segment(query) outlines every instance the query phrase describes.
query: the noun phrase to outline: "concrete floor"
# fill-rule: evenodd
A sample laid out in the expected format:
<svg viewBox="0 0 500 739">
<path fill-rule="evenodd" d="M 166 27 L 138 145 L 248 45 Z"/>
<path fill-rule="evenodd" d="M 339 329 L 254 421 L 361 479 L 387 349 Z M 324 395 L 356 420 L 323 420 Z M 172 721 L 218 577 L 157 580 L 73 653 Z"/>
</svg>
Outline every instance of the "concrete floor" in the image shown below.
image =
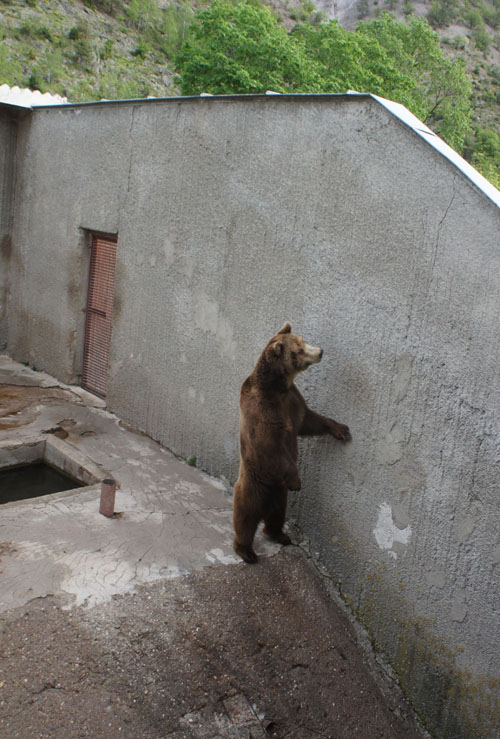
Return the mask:
<svg viewBox="0 0 500 739">
<path fill-rule="evenodd" d="M 47 437 L 76 464 L 87 465 L 97 479 L 112 476 L 119 482 L 115 509 L 120 515 L 108 520 L 99 513 L 100 485 L 0 506 L 0 622 L 3 646 L 0 664 L 0 733 L 2 737 L 208 737 L 364 737 L 419 737 L 424 735 L 398 690 L 373 657 L 362 634 L 304 552 L 298 547 L 281 548 L 258 535 L 255 549 L 262 557 L 258 566 L 245 566 L 232 552 L 231 493 L 223 483 L 182 462 L 151 439 L 124 426 L 117 417 L 107 412 L 98 398 L 0 356 L 0 454 L 13 454 L 20 441 L 31 443 Z"/>
</svg>

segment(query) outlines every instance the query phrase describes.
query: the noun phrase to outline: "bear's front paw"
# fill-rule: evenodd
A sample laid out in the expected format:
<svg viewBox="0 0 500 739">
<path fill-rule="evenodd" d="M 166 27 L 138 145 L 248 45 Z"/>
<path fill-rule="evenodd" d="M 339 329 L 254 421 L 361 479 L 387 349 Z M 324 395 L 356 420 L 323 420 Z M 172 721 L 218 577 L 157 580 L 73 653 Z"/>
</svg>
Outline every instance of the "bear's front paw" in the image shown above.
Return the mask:
<svg viewBox="0 0 500 739">
<path fill-rule="evenodd" d="M 293 474 L 288 475 L 285 481 L 286 487 L 287 485 L 288 490 L 293 491 L 301 491 L 301 479 L 299 474 L 296 472 Z"/>
<path fill-rule="evenodd" d="M 331 433 L 336 439 L 344 441 L 350 441 L 352 438 L 350 431 L 347 425 L 342 424 L 332 421 L 331 424 Z"/>
</svg>

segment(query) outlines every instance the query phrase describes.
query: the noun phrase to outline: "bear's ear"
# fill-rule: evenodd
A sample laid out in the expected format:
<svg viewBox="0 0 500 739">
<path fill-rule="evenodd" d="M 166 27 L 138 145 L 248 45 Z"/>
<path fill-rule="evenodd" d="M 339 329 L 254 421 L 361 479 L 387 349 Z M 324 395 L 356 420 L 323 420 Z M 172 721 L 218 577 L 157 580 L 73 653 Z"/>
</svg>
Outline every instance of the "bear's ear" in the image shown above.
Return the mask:
<svg viewBox="0 0 500 739">
<path fill-rule="evenodd" d="M 277 343 L 272 344 L 271 349 L 273 355 L 277 358 L 281 357 L 281 356 L 283 352 L 283 343 L 280 341 L 275 342 Z"/>
<path fill-rule="evenodd" d="M 291 332 L 291 324 L 287 321 L 277 333 L 277 335 L 280 334 L 286 334 Z"/>
</svg>

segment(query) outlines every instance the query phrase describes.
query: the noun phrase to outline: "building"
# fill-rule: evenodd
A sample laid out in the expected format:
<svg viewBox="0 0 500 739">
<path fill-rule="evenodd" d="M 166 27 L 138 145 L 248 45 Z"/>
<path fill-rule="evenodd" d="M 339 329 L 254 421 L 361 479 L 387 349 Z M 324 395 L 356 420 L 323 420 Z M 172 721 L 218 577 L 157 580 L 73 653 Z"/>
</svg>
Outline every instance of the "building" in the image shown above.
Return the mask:
<svg viewBox="0 0 500 739">
<path fill-rule="evenodd" d="M 407 695 L 436 737 L 496 737 L 500 718 L 500 632 L 498 618 L 500 560 L 499 457 L 500 431 L 500 193 L 402 107 L 371 95 L 232 96 L 108 102 L 23 109 L 9 104 L 0 107 L 1 207 L 1 336 L 7 353 L 71 383 L 82 383 L 105 397 L 110 410 L 183 456 L 195 454 L 202 468 L 235 481 L 238 463 L 238 400 L 240 384 L 251 370 L 262 346 L 286 319 L 310 342 L 324 347 L 324 360 L 298 381 L 310 405 L 351 426 L 354 441 L 345 447 L 323 438 L 302 444 L 303 490 L 291 500 L 290 513 L 397 674 Z"/>
</svg>

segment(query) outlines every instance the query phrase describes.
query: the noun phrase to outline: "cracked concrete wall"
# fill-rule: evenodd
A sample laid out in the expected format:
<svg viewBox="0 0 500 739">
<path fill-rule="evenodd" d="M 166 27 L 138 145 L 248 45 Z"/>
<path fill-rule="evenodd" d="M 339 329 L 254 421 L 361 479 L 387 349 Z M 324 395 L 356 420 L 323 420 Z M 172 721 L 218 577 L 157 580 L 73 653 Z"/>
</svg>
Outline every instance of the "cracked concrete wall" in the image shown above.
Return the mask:
<svg viewBox="0 0 500 739">
<path fill-rule="evenodd" d="M 347 447 L 322 438 L 301 444 L 302 492 L 291 496 L 290 512 L 399 676 L 404 689 L 437 737 L 494 737 L 499 721 L 500 634 L 498 628 L 500 554 L 498 493 L 500 392 L 498 324 L 500 286 L 499 209 L 440 154 L 370 98 L 262 98 L 256 97 L 97 105 L 36 111 L 21 135 L 22 168 L 14 240 L 17 257 L 15 310 L 10 312 L 10 352 L 16 359 L 29 359 L 67 382 L 78 378 L 86 273 L 85 228 L 119 234 L 109 395 L 109 409 L 184 456 L 195 454 L 201 467 L 234 481 L 238 464 L 238 391 L 266 341 L 286 319 L 309 341 L 325 348 L 324 360 L 297 381 L 312 406 L 350 425 L 354 439 Z"/>
<path fill-rule="evenodd" d="M 8 286 L 8 279 L 9 267 L 12 249 L 12 216 L 15 175 L 15 160 L 16 138 L 18 114 L 15 109 L 8 106 L 0 106 L 0 350 L 4 350 L 7 344 L 8 324 L 7 316 L 9 291 Z"/>
</svg>

